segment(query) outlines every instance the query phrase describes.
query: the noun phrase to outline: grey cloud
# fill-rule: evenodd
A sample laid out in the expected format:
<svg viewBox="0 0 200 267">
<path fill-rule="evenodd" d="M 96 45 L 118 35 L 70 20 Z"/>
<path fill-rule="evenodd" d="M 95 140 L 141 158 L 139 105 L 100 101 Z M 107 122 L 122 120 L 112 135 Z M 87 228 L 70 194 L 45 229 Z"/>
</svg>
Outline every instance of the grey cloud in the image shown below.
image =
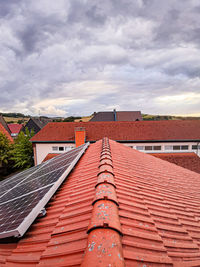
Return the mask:
<svg viewBox="0 0 200 267">
<path fill-rule="evenodd" d="M 157 96 L 174 95 L 174 91 L 180 95 L 189 91 L 198 94 L 199 60 L 200 19 L 197 13 L 200 7 L 191 1 L 185 1 L 171 0 L 167 1 L 153 0 L 125 0 L 121 2 L 116 0 L 88 1 L 72 0 L 67 2 L 63 0 L 32 2 L 21 0 L 12 0 L 8 1 L 2 0 L 0 4 L 0 13 L 3 29 L 0 33 L 0 50 L 1 55 L 0 70 L 2 70 L 2 77 L 0 77 L 1 109 L 9 111 L 20 108 L 19 112 L 33 113 L 38 109 L 39 103 L 51 99 L 55 101 L 55 107 L 69 113 L 89 114 L 95 111 L 116 107 L 126 109 L 147 109 L 149 113 L 156 110 L 157 105 L 154 101 Z M 77 100 L 78 96 L 84 102 L 78 103 L 74 102 L 67 107 L 57 105 L 56 101 L 63 97 Z M 99 81 L 108 88 L 103 93 L 99 86 Z M 196 107 L 191 105 L 187 108 L 196 112 Z M 40 110 L 44 113 L 46 107 L 41 104 Z"/>
<path fill-rule="evenodd" d="M 1 0 L 0 3 L 0 17 L 3 18 L 10 15 L 15 12 L 15 11 L 23 0 L 8 0 L 10 1 L 5 0 Z"/>
</svg>

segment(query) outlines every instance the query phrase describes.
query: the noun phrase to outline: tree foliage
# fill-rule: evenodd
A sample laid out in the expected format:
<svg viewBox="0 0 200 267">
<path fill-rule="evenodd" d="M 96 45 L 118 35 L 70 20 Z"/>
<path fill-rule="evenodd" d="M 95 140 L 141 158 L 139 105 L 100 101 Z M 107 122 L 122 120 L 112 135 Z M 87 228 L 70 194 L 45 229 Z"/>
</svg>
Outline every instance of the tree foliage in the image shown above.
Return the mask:
<svg viewBox="0 0 200 267">
<path fill-rule="evenodd" d="M 5 134 L 4 134 L 0 132 L 0 164 L 4 166 L 8 165 L 10 159 L 12 155 L 13 145 L 8 139 Z"/>
<path fill-rule="evenodd" d="M 16 167 L 22 169 L 28 168 L 32 166 L 33 166 L 34 161 L 33 158 L 33 153 L 32 142 L 31 144 L 30 139 L 34 134 L 34 133 L 32 130 L 30 134 L 27 128 L 25 130 L 25 134 L 24 132 L 20 132 L 16 140 L 15 141 L 13 152 L 13 156 L 12 159 L 13 159 L 15 163 L 14 167 Z"/>
<path fill-rule="evenodd" d="M 81 119 L 81 117 L 77 117 L 71 116 L 66 118 L 62 121 L 65 122 L 74 122 L 76 118 L 77 119 Z"/>
</svg>

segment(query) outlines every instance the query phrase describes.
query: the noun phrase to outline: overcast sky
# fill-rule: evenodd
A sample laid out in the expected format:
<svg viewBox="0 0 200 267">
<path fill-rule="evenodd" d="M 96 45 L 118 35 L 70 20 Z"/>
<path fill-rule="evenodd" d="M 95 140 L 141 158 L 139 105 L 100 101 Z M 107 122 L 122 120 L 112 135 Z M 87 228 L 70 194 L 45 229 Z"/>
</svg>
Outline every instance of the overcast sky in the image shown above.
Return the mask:
<svg viewBox="0 0 200 267">
<path fill-rule="evenodd" d="M 78 115 L 91 115 L 94 111 L 123 110 L 140 110 L 144 113 L 155 114 L 200 115 L 200 0 L 121 0 L 28 0 L 0 0 L 0 112 L 19 112 L 32 115 L 63 116 Z"/>
</svg>

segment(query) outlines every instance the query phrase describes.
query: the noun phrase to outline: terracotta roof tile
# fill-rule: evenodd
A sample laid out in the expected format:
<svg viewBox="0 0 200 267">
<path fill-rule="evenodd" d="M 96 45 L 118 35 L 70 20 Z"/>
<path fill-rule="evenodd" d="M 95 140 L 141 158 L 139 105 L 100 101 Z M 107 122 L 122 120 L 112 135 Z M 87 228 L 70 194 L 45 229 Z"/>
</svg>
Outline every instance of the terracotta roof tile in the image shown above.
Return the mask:
<svg viewBox="0 0 200 267">
<path fill-rule="evenodd" d="M 156 157 L 167 161 L 195 172 L 200 173 L 200 158 L 197 154 L 193 153 L 152 153 L 150 154 Z"/>
<path fill-rule="evenodd" d="M 132 149 L 108 139 L 104 139 L 90 146 L 73 171 L 48 204 L 46 216 L 36 220 L 27 232 L 25 236 L 18 241 L 14 241 L 9 244 L 3 244 L 0 240 L 0 266 L 97 266 L 133 266 L 200 266 L 200 195 L 199 191 L 200 183 L 200 175 L 178 166 Z"/>
<path fill-rule="evenodd" d="M 69 141 L 74 142 L 75 136 L 75 127 L 85 127 L 86 131 L 86 141 L 96 141 L 106 136 L 113 140 L 119 141 L 136 140 L 152 141 L 157 140 L 200 140 L 200 121 L 191 121 L 174 120 L 170 121 L 148 121 L 126 122 L 71 122 L 49 123 L 39 132 L 31 139 L 33 142 L 64 141 L 62 142 Z"/>
<path fill-rule="evenodd" d="M 7 123 L 2 115 L 0 113 L 0 124 L 2 124 L 2 125 L 9 134 L 11 133 Z"/>
<path fill-rule="evenodd" d="M 48 155 L 44 158 L 43 162 L 44 162 L 55 157 L 59 155 L 58 153 L 51 153 L 47 154 Z"/>
<path fill-rule="evenodd" d="M 7 137 L 10 142 L 13 142 L 13 140 L 11 136 L 10 135 L 2 125 L 0 122 L 0 132 L 2 133 Z"/>
<path fill-rule="evenodd" d="M 24 126 L 21 124 L 16 124 L 12 123 L 14 124 L 8 124 L 9 130 L 10 128 L 11 133 L 15 133 L 13 134 L 17 133 L 18 134 L 22 128 Z"/>
</svg>

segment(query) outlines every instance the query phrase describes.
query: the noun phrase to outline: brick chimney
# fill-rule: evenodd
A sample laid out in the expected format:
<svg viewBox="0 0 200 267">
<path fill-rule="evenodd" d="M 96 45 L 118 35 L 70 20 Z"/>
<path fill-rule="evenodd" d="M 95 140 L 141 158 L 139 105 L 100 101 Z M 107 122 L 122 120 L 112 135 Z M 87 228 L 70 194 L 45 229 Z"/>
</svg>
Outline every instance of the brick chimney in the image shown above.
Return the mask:
<svg viewBox="0 0 200 267">
<path fill-rule="evenodd" d="M 76 127 L 75 130 L 75 141 L 76 147 L 77 147 L 84 144 L 85 142 L 86 136 L 86 132 L 84 127 Z"/>
</svg>

